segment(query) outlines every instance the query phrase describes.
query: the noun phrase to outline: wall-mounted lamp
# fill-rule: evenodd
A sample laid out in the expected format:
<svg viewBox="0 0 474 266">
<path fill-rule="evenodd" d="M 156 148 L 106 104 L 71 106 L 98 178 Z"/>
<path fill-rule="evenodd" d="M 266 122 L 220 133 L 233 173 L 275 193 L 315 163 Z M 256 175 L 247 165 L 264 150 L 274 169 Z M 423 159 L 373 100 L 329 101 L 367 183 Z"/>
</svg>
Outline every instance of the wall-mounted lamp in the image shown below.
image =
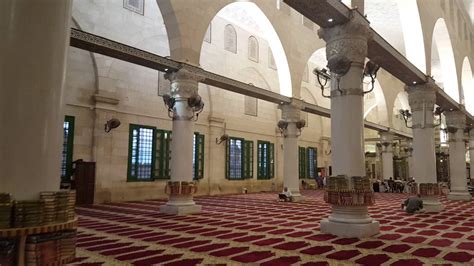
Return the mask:
<svg viewBox="0 0 474 266">
<path fill-rule="evenodd" d="M 408 128 L 412 128 L 412 126 L 408 126 L 408 122 L 409 118 L 413 117 L 412 116 L 411 112 L 407 109 L 406 110 L 400 109 L 399 111 L 403 118 L 405 122 L 406 127 Z"/>
<path fill-rule="evenodd" d="M 204 102 L 203 102 L 201 97 L 197 94 L 189 98 L 188 99 L 188 103 L 189 107 L 191 107 L 193 111 L 193 117 L 195 117 L 195 121 L 197 120 L 199 115 L 203 110 L 204 106 Z"/>
<path fill-rule="evenodd" d="M 168 115 L 170 118 L 174 118 L 173 117 L 174 110 L 173 110 L 176 100 L 172 96 L 168 94 L 164 94 L 163 96 L 163 100 L 165 105 L 168 109 Z"/>
<path fill-rule="evenodd" d="M 371 61 L 368 61 L 365 66 L 363 75 L 366 77 L 370 77 L 371 79 L 371 89 L 362 93 L 366 94 L 372 92 L 374 88 L 375 80 L 377 75 L 378 69 L 379 71 L 380 66 Z"/>
<path fill-rule="evenodd" d="M 435 112 L 434 110 L 434 115 L 437 116 L 438 116 L 439 122 L 438 124 L 434 125 L 435 127 L 440 126 L 442 122 L 442 118 L 441 115 L 444 111 L 444 109 L 440 107 L 436 107 Z"/>
<path fill-rule="evenodd" d="M 204 105 L 204 103 L 199 95 L 196 94 L 188 98 L 187 101 L 188 106 L 192 109 L 193 113 L 193 115 L 187 119 L 192 120 L 193 117 L 195 122 L 198 118 L 199 114 L 203 111 Z M 169 94 L 165 94 L 164 96 L 163 94 L 163 100 L 168 109 L 168 116 L 173 119 L 175 111 L 174 107 L 176 103 L 176 99 L 170 95 Z"/>
<path fill-rule="evenodd" d="M 228 140 L 229 139 L 229 135 L 228 134 L 224 134 L 218 138 L 216 138 L 216 144 L 221 144 L 223 142 Z"/>
<path fill-rule="evenodd" d="M 321 95 L 325 98 L 330 98 L 330 95 L 324 95 L 324 89 L 326 86 L 329 79 L 330 81 L 330 77 L 326 68 L 324 68 L 320 70 L 318 68 L 314 68 L 313 70 L 313 74 L 316 75 L 318 83 L 319 83 L 321 91 Z"/>
<path fill-rule="evenodd" d="M 104 127 L 105 127 L 104 129 L 106 133 L 109 133 L 111 130 L 119 127 L 121 123 L 120 120 L 116 119 L 117 118 L 112 118 L 105 123 Z"/>
<path fill-rule="evenodd" d="M 283 120 L 280 120 L 277 124 L 277 126 L 279 129 L 282 135 L 284 135 L 284 131 L 286 130 L 288 126 L 288 122 Z"/>
</svg>

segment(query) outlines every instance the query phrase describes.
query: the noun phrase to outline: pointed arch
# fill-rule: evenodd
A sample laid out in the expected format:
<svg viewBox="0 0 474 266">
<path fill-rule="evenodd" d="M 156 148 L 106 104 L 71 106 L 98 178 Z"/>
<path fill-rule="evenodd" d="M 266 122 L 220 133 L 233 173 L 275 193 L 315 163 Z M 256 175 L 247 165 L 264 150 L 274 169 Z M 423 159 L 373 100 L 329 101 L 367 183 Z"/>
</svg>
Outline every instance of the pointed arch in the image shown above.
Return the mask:
<svg viewBox="0 0 474 266">
<path fill-rule="evenodd" d="M 449 31 L 443 18 L 439 18 L 435 24 L 433 31 L 431 62 L 431 73 L 439 86 L 445 90 L 445 92 L 457 102 L 460 103 L 460 95 L 461 95 L 457 77 L 455 59 Z"/>
<path fill-rule="evenodd" d="M 465 102 L 465 107 L 467 111 L 473 115 L 474 115 L 474 81 L 472 69 L 470 60 L 466 56 L 463 61 L 462 68 L 461 78 L 462 82 L 462 88 L 464 96 Z"/>
</svg>

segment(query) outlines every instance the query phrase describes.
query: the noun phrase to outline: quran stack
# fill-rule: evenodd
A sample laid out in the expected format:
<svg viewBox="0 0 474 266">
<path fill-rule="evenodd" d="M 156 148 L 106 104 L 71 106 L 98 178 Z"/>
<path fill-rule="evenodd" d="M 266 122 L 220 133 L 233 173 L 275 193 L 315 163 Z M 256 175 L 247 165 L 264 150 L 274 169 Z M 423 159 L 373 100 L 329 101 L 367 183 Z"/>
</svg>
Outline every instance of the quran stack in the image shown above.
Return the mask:
<svg viewBox="0 0 474 266">
<path fill-rule="evenodd" d="M 56 219 L 56 192 L 41 192 L 40 195 L 40 199 L 44 201 L 44 224 L 50 224 L 55 223 Z"/>
<path fill-rule="evenodd" d="M 73 220 L 75 217 L 75 212 L 76 196 L 76 192 L 75 190 L 72 190 L 68 191 L 68 198 L 66 210 L 67 212 L 67 220 Z"/>
<path fill-rule="evenodd" d="M 56 233 L 49 234 L 32 235 L 27 238 L 26 249 L 25 255 L 26 265 L 30 266 L 43 265 L 53 264 L 60 259 L 60 247 L 58 241 L 60 235 Z"/>
<path fill-rule="evenodd" d="M 27 266 L 45 265 L 49 265 L 68 258 L 72 258 L 75 254 L 76 236 L 76 230 L 67 230 L 54 233 L 42 234 L 29 236 L 27 240 L 25 257 Z"/>
<path fill-rule="evenodd" d="M 0 239 L 0 265 L 4 266 L 11 266 L 15 265 L 16 252 L 14 251 L 16 250 L 15 245 L 15 241 L 10 239 Z"/>
<path fill-rule="evenodd" d="M 66 230 L 68 231 L 64 231 L 60 234 L 62 234 L 60 241 L 60 255 L 63 260 L 67 258 L 70 258 L 75 256 L 76 238 L 76 231 L 74 230 Z"/>
<path fill-rule="evenodd" d="M 40 200 L 26 200 L 22 201 L 14 201 L 14 228 L 27 227 L 32 227 L 39 226 L 43 224 L 43 212 L 44 202 Z"/>
<path fill-rule="evenodd" d="M 0 229 L 11 228 L 12 210 L 13 203 L 11 199 L 11 195 L 7 193 L 0 193 Z M 0 265 L 2 265 L 1 262 Z"/>
</svg>

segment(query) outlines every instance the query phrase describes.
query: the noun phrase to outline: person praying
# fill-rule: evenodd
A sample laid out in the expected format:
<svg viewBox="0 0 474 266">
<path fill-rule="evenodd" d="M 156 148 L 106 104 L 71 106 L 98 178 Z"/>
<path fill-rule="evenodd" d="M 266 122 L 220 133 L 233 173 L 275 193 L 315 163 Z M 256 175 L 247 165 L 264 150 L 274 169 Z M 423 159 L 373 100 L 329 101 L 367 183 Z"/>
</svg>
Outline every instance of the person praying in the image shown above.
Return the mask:
<svg viewBox="0 0 474 266">
<path fill-rule="evenodd" d="M 287 201 L 292 201 L 292 195 L 290 190 L 286 187 L 285 186 L 283 192 L 279 193 L 279 200 L 282 201 L 289 202 Z"/>
<path fill-rule="evenodd" d="M 406 208 L 405 209 L 405 211 L 409 214 L 413 214 L 422 210 L 423 208 L 423 202 L 421 199 L 419 193 L 418 195 L 410 197 L 403 202 L 405 203 L 402 203 L 402 209 Z"/>
</svg>

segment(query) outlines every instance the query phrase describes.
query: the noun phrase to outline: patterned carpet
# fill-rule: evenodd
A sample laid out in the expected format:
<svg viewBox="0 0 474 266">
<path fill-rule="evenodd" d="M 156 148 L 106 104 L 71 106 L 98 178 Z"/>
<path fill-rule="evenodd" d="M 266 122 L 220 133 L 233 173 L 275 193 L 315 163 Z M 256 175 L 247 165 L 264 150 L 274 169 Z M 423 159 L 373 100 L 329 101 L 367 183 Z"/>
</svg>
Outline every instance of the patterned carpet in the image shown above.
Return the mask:
<svg viewBox="0 0 474 266">
<path fill-rule="evenodd" d="M 77 257 L 73 265 L 198 265 L 203 264 L 240 265 L 244 264 L 263 265 L 352 265 L 356 264 L 371 265 L 474 265 L 474 202 L 454 202 L 441 198 L 447 209 L 440 213 L 407 215 L 400 208 L 400 203 L 407 195 L 376 193 L 376 205 L 369 208 L 371 216 L 381 223 L 381 233 L 368 239 L 341 238 L 319 232 L 319 221 L 329 215 L 329 206 L 323 202 L 322 191 L 303 191 L 306 201 L 299 203 L 276 202 L 276 193 L 266 193 L 199 197 L 194 200 L 203 207 L 203 213 L 187 216 L 172 216 L 161 214 L 157 211 L 163 200 L 105 204 L 78 208 L 79 221 Z"/>
</svg>

